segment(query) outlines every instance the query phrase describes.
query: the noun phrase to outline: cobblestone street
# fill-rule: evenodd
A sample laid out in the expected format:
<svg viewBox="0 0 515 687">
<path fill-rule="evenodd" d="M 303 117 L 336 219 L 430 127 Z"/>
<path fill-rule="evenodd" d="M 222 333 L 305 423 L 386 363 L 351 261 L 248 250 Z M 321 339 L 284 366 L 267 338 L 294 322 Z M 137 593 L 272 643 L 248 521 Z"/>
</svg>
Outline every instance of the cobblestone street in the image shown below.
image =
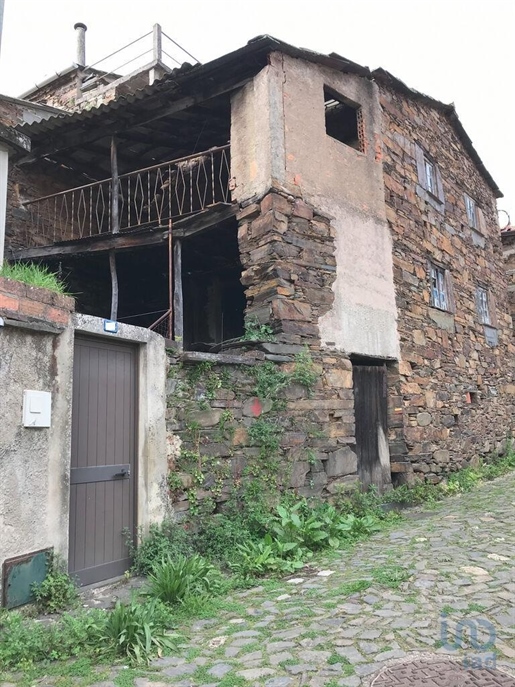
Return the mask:
<svg viewBox="0 0 515 687">
<path fill-rule="evenodd" d="M 515 577 L 512 563 L 515 555 L 515 475 L 484 485 L 467 496 L 450 498 L 430 509 L 415 509 L 394 529 L 376 535 L 353 550 L 340 552 L 297 577 L 234 594 L 217 618 L 198 621 L 182 629 L 188 639 L 179 655 L 160 659 L 133 681 L 136 687 L 201 686 L 265 685 L 269 687 L 320 687 L 324 685 L 345 687 L 405 685 L 515 685 L 515 638 Z M 418 682 L 414 672 L 417 665 L 401 669 L 397 665 L 407 660 L 419 661 L 437 657 L 442 665 L 455 669 L 444 657 L 460 661 L 459 672 L 470 677 L 462 682 L 455 671 L 442 681 Z M 111 687 L 124 668 L 114 668 L 103 674 L 96 687 Z M 462 622 L 462 645 L 459 649 L 459 626 Z M 465 674 L 463 662 L 471 668 Z M 53 685 L 52 680 L 39 685 Z"/>
</svg>

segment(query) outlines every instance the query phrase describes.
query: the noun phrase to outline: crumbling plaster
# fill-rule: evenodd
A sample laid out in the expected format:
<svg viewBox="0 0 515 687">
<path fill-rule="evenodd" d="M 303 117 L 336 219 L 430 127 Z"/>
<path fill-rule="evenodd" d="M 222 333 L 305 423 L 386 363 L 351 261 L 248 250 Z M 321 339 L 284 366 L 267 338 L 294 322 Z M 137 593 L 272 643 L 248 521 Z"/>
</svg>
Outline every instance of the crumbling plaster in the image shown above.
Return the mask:
<svg viewBox="0 0 515 687">
<path fill-rule="evenodd" d="M 0 413 L 2 420 L 0 439 L 0 565 L 6 559 L 50 547 L 66 558 L 68 549 L 69 475 L 70 461 L 71 406 L 73 355 L 73 330 L 68 328 L 58 335 L 37 332 L 6 326 L 0 329 Z M 23 393 L 25 389 L 52 392 L 52 419 L 50 428 L 27 428 L 22 426 Z"/>
<path fill-rule="evenodd" d="M 242 202 L 261 198 L 270 188 L 275 187 L 302 198 L 323 213 L 332 217 L 336 245 L 337 275 L 333 288 L 335 299 L 331 310 L 320 318 L 319 326 L 322 345 L 350 353 L 386 358 L 397 358 L 399 354 L 392 260 L 392 242 L 386 218 L 381 147 L 381 114 L 377 86 L 371 81 L 349 74 L 345 74 L 274 52 L 270 57 L 269 65 L 233 97 L 231 136 L 232 173 L 236 183 L 234 198 Z M 362 153 L 328 136 L 325 129 L 324 84 L 362 106 L 367 151 Z"/>
</svg>

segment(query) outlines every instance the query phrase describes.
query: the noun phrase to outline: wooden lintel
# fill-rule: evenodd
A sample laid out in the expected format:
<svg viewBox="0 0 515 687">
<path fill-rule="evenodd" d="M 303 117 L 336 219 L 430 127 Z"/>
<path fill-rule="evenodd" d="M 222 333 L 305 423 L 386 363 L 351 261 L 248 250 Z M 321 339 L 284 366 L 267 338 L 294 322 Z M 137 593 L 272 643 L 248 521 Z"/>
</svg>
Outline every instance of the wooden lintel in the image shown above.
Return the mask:
<svg viewBox="0 0 515 687">
<path fill-rule="evenodd" d="M 217 364 L 236 364 L 252 366 L 257 364 L 257 360 L 253 358 L 243 356 L 220 353 L 216 354 L 204 352 L 186 351 L 180 357 L 181 362 L 188 363 L 210 362 Z"/>
<path fill-rule="evenodd" d="M 117 251 L 132 249 L 144 246 L 161 245 L 168 237 L 168 226 L 152 228 L 135 233 L 108 234 L 47 246 L 29 248 L 13 251 L 11 260 L 27 260 L 47 258 L 56 259 L 72 256 L 103 252 L 115 249 Z M 218 203 L 197 214 L 175 222 L 173 232 L 173 238 L 186 238 L 214 227 L 220 223 L 234 216 L 238 211 L 238 205 Z"/>
</svg>

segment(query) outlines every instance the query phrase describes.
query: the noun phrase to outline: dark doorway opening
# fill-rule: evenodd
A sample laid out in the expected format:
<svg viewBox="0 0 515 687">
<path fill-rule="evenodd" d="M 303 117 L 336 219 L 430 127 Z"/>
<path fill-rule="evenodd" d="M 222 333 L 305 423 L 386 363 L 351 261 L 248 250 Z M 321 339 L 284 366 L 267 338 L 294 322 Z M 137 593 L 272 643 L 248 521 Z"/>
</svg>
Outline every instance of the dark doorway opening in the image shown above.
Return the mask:
<svg viewBox="0 0 515 687">
<path fill-rule="evenodd" d="M 240 259 L 237 237 L 237 226 L 235 221 L 230 221 L 211 230 L 184 240 L 182 248 L 182 275 L 184 306 L 184 348 L 190 350 L 208 350 L 216 345 L 242 336 L 244 332 L 244 312 L 246 305 L 246 297 L 241 281 L 242 266 Z"/>
<path fill-rule="evenodd" d="M 365 488 L 373 484 L 381 491 L 391 483 L 391 478 L 387 422 L 387 369 L 384 361 L 370 361 L 366 364 L 361 364 L 353 361 L 353 382 L 356 432 L 356 445 L 358 460 L 358 472 L 361 484 Z"/>
</svg>

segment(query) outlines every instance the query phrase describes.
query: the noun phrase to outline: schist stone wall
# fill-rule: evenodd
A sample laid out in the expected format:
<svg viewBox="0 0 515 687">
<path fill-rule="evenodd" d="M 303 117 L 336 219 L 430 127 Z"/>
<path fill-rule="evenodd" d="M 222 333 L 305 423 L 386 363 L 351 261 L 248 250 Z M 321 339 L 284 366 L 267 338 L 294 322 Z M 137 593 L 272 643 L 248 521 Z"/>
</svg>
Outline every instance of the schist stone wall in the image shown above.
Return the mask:
<svg viewBox="0 0 515 687">
<path fill-rule="evenodd" d="M 357 478 L 352 370 L 348 356 L 321 347 L 317 321 L 331 307 L 334 297 L 332 286 L 335 277 L 334 232 L 329 220 L 299 198 L 272 190 L 260 200 L 243 208 L 239 215 L 239 241 L 247 299 L 247 319 L 272 326 L 276 341 L 255 345 L 250 342 L 242 364 L 228 363 L 221 355 L 212 365 L 190 362 L 180 365 L 177 357 L 170 353 L 167 420 L 170 468 L 182 480 L 173 487 L 176 512 L 185 512 L 202 501 L 222 502 L 227 499 L 236 482 L 246 477 L 273 478 L 277 490 L 291 488 L 306 496 L 328 493 L 355 485 Z M 292 375 L 291 380 L 277 390 L 263 395 L 263 378 L 269 379 L 272 387 L 275 374 Z M 299 373 L 299 357 L 306 359 L 312 382 L 305 386 Z M 262 447 L 270 432 L 276 447 Z"/>
<path fill-rule="evenodd" d="M 393 370 L 390 391 L 390 446 L 393 470 L 402 474 L 419 473 L 436 483 L 447 472 L 457 469 L 476 456 L 498 449 L 513 427 L 514 397 L 513 373 L 515 361 L 505 277 L 494 194 L 466 153 L 447 117 L 436 109 L 382 86 L 381 103 L 383 110 L 383 162 L 388 220 L 393 238 L 393 259 L 401 355 L 398 370 Z M 445 309 L 436 308 L 432 299 L 430 271 L 432 264 L 445 272 L 448 301 Z M 491 326 L 485 326 L 478 313 L 477 288 L 482 287 L 487 294 Z M 423 164 L 424 157 L 434 165 L 435 193 L 428 193 Z M 476 207 L 475 222 L 470 220 L 466 212 L 464 192 L 474 200 Z"/>
</svg>

